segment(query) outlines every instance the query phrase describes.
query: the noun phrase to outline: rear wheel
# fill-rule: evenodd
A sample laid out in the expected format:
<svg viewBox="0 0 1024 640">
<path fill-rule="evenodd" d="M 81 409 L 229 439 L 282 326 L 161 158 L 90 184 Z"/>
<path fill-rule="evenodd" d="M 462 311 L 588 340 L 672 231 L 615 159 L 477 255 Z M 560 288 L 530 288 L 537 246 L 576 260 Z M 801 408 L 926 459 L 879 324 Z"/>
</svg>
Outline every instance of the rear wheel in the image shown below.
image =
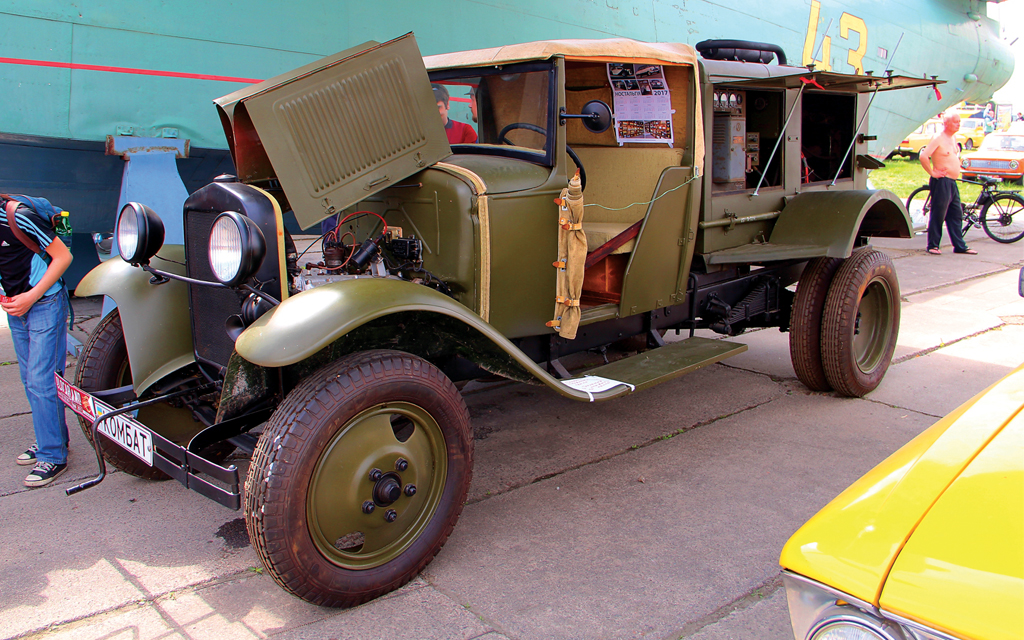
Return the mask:
<svg viewBox="0 0 1024 640">
<path fill-rule="evenodd" d="M 828 391 L 832 389 L 825 375 L 821 357 L 821 339 L 822 317 L 829 286 L 843 259 L 822 257 L 811 260 L 806 266 L 799 280 L 791 314 L 790 343 L 791 360 L 798 379 L 812 391 Z"/>
<path fill-rule="evenodd" d="M 1014 194 L 1001 194 L 995 196 L 990 203 L 986 205 L 981 214 L 981 219 L 984 230 L 993 240 L 1002 243 L 1012 243 L 1024 237 L 1024 199 Z"/>
<path fill-rule="evenodd" d="M 441 549 L 461 513 L 472 475 L 473 442 L 467 406 L 451 381 L 430 363 L 409 354 L 392 351 L 373 351 L 352 355 L 325 367 L 298 385 L 269 420 L 256 448 L 246 484 L 245 517 L 251 540 L 269 574 L 285 589 L 311 603 L 328 606 L 354 606 L 402 586 L 421 571 Z"/>
<path fill-rule="evenodd" d="M 894 352 L 899 329 L 900 307 L 899 285 L 891 259 L 882 252 L 870 249 L 856 252 L 839 268 L 831 284 L 825 306 L 822 333 L 822 360 L 826 377 L 834 390 L 845 396 L 860 397 L 876 388 L 886 373 Z"/>
</svg>

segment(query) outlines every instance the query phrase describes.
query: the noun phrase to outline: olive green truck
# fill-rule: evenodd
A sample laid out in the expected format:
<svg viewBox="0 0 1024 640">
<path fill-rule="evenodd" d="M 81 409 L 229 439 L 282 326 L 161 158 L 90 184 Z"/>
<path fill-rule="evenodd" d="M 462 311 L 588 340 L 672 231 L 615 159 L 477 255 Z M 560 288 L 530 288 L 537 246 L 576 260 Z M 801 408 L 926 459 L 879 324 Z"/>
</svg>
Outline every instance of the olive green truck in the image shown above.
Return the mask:
<svg viewBox="0 0 1024 640">
<path fill-rule="evenodd" d="M 877 387 L 891 360 L 899 326 L 900 296 L 892 261 L 868 245 L 872 237 L 911 237 L 908 212 L 892 193 L 867 189 L 867 170 L 880 164 L 867 154 L 867 107 L 875 92 L 935 83 L 895 76 L 847 75 L 785 65 L 784 52 L 769 44 L 712 40 L 696 46 L 616 40 L 538 42 L 422 58 L 411 33 L 384 45 L 370 43 L 216 100 L 238 176 L 223 176 L 188 197 L 183 212 L 185 246 L 163 245 L 164 221 L 144 204 L 131 202 L 120 212 L 114 237 L 121 259 L 106 261 L 81 280 L 76 295 L 107 295 L 118 306 L 99 323 L 83 351 L 73 380 L 57 379 L 60 397 L 76 411 L 97 453 L 101 475 L 68 491 L 73 493 L 101 481 L 107 465 L 146 479 L 174 478 L 192 489 L 244 513 L 250 537 L 268 573 L 289 592 L 330 607 L 355 605 L 406 584 L 439 552 L 461 513 L 473 471 L 473 435 L 457 382 L 489 376 L 540 384 L 580 402 L 605 402 L 744 352 L 746 346 L 729 338 L 756 326 L 789 330 L 793 366 L 800 380 L 813 390 L 858 397 Z M 283 220 L 289 210 L 303 230 L 329 219 L 313 247 L 321 258 L 301 256 Z M 585 371 L 568 371 L 566 357 L 588 351 L 605 354 L 609 346 L 623 356 Z M 238 448 L 253 454 L 244 485 L 226 456 Z"/>
</svg>

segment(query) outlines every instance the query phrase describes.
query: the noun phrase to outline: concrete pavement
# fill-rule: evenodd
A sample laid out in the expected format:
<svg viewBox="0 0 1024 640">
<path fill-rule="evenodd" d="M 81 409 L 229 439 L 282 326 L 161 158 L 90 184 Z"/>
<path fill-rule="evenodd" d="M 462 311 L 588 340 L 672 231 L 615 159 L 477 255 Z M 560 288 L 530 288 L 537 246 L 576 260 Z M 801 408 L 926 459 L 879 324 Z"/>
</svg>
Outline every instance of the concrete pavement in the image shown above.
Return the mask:
<svg viewBox="0 0 1024 640">
<path fill-rule="evenodd" d="M 70 470 L 54 486 L 29 491 L 20 485 L 27 469 L 14 465 L 13 457 L 31 441 L 31 421 L 14 363 L 0 366 L 0 492 L 0 637 L 109 639 L 132 638 L 441 638 L 484 639 L 617 638 L 782 639 L 792 638 L 777 560 L 782 544 L 803 522 L 851 482 L 946 413 L 1024 361 L 1024 300 L 1016 295 L 1017 271 L 1024 258 L 1024 243 L 1000 246 L 977 231 L 967 237 L 980 256 L 925 255 L 923 238 L 875 243 L 894 257 L 904 301 L 896 360 L 879 388 L 863 400 L 806 391 L 796 379 L 789 361 L 788 336 L 775 330 L 756 331 L 733 339 L 751 345 L 747 353 L 619 401 L 590 405 L 569 401 L 538 387 L 515 384 L 466 387 L 476 438 L 476 462 L 469 503 L 447 545 L 421 575 L 399 591 L 348 611 L 311 606 L 281 591 L 263 571 L 247 540 L 240 512 L 231 512 L 171 482 L 153 483 L 114 473 L 98 487 L 68 498 L 63 489 L 95 473 L 95 460 L 69 411 L 73 450 Z M 0 364 L 14 361 L 6 326 L 0 326 Z M 86 316 L 96 308 L 76 303 Z"/>
</svg>

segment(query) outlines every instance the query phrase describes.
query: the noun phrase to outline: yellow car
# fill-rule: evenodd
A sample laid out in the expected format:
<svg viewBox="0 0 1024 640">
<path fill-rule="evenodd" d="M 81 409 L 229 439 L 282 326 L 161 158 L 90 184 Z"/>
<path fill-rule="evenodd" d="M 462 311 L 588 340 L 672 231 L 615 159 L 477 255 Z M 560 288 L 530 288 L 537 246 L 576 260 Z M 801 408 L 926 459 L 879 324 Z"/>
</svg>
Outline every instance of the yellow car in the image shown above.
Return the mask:
<svg viewBox="0 0 1024 640">
<path fill-rule="evenodd" d="M 985 176 L 1020 181 L 1024 175 L 1024 130 L 1019 128 L 1006 132 L 996 132 L 988 135 L 976 153 L 964 156 L 961 162 L 962 170 L 962 177 L 969 179 L 975 179 L 979 176 Z"/>
<path fill-rule="evenodd" d="M 935 135 L 943 131 L 943 125 L 940 119 L 931 119 L 905 138 L 893 153 L 893 155 L 916 157 Z M 954 137 L 960 151 L 973 148 L 976 143 L 977 132 L 971 130 L 965 131 L 962 125 L 960 130 Z M 974 134 L 971 136 L 965 135 L 968 133 Z"/>
<path fill-rule="evenodd" d="M 939 421 L 853 484 L 797 531 L 784 548 L 780 557 L 795 640 L 1019 640 L 1024 637 L 1024 365 Z"/>
</svg>

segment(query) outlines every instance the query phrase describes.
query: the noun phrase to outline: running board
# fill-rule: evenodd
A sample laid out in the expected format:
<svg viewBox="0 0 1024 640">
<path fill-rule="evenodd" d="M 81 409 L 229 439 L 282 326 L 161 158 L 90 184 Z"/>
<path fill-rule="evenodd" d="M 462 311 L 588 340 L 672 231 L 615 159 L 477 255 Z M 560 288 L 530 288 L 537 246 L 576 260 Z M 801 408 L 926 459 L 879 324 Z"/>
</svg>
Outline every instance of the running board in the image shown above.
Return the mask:
<svg viewBox="0 0 1024 640">
<path fill-rule="evenodd" d="M 747 345 L 721 340 L 693 337 L 640 353 L 634 356 L 589 370 L 584 375 L 558 382 L 574 392 L 567 394 L 578 399 L 591 401 L 608 399 L 657 385 L 746 351 Z"/>
</svg>

